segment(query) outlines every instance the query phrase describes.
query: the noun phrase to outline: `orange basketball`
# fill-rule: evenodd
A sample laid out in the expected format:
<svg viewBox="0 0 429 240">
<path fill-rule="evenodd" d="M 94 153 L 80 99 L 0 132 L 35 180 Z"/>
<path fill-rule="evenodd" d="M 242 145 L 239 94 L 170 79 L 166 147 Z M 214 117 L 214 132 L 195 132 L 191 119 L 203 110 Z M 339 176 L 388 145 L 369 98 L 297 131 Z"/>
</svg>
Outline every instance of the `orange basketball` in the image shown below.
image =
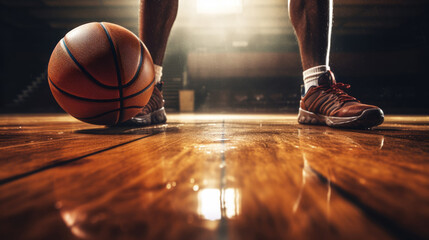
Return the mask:
<svg viewBox="0 0 429 240">
<path fill-rule="evenodd" d="M 56 46 L 51 56 L 48 67 L 48 79 L 51 91 L 57 102 L 63 109 L 74 117 L 85 122 L 102 125 L 114 125 L 127 120 L 136 115 L 148 102 L 154 87 L 154 68 L 151 56 L 143 43 L 130 31 L 116 24 L 101 22 L 103 23 L 90 23 L 82 25 L 70 31 Z"/>
</svg>

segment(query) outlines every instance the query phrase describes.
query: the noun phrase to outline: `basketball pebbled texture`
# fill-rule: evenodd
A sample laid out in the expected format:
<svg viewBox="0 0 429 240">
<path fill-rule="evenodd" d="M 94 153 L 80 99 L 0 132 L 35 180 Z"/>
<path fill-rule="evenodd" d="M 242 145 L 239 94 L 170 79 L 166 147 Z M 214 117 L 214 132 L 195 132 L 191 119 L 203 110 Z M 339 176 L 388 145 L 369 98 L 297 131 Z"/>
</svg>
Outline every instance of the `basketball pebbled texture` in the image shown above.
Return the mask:
<svg viewBox="0 0 429 240">
<path fill-rule="evenodd" d="M 101 125 L 114 125 L 125 121 L 136 115 L 148 103 L 154 87 L 154 69 L 152 59 L 146 47 L 132 32 L 118 25 L 110 23 L 97 23 L 93 22 L 79 26 L 65 35 L 56 46 L 51 56 L 48 67 L 48 80 L 51 91 L 58 104 L 67 112 L 74 117 L 85 122 Z"/>
</svg>

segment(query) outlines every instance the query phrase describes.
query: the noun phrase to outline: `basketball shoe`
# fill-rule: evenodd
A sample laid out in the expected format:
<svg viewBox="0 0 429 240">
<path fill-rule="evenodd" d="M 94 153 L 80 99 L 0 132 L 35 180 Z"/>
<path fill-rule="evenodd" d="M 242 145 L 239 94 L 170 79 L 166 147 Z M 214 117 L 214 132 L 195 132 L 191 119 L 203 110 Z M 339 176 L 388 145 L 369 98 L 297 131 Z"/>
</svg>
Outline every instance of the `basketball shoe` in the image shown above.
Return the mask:
<svg viewBox="0 0 429 240">
<path fill-rule="evenodd" d="M 150 99 L 148 103 L 143 107 L 142 111 L 135 116 L 130 119 L 122 124 L 121 125 L 141 126 L 145 126 L 165 123 L 167 119 L 166 114 L 164 107 L 164 100 L 163 96 L 162 91 L 163 82 L 159 82 L 161 83 L 156 84 Z"/>
<path fill-rule="evenodd" d="M 301 98 L 298 118 L 298 122 L 302 124 L 312 124 L 327 125 L 332 127 L 347 128 L 370 128 L 381 124 L 384 120 L 384 116 L 383 112 L 379 107 L 371 105 L 363 104 L 355 98 L 349 95 L 344 91 L 350 87 L 350 85 L 342 83 L 336 83 L 334 75 L 330 70 L 318 77 L 318 82 L 319 86 L 315 86 L 309 89 L 305 95 Z"/>
</svg>

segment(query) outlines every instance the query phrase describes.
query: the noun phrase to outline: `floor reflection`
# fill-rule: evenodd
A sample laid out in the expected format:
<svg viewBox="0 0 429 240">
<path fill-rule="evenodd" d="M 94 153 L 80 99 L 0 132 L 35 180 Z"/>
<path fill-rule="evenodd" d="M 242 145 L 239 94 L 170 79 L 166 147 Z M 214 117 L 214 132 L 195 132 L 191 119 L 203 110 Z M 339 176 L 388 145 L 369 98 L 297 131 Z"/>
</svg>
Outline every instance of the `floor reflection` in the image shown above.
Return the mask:
<svg viewBox="0 0 429 240">
<path fill-rule="evenodd" d="M 352 131 L 342 130 L 338 130 L 325 127 L 316 128 L 312 127 L 298 129 L 299 148 L 301 152 L 303 161 L 301 174 L 302 180 L 298 196 L 292 208 L 294 214 L 298 211 L 306 188 L 311 188 L 315 186 L 307 186 L 310 181 L 314 184 L 323 184 L 326 188 L 326 215 L 328 222 L 331 214 L 331 200 L 333 192 L 331 181 L 336 178 L 331 165 L 340 160 L 346 163 L 350 159 L 359 159 L 366 160 L 367 156 L 382 150 L 385 144 L 385 137 L 382 135 L 373 135 L 369 137 Z M 364 178 L 359 178 L 360 183 L 366 182 Z M 334 160 L 327 156 L 335 156 Z M 311 164 L 317 164 L 313 168 Z"/>
<path fill-rule="evenodd" d="M 158 234 L 167 240 L 165 230 L 173 225 L 184 232 L 184 237 L 193 226 L 199 231 L 205 230 L 227 237 L 233 225 L 238 236 L 246 236 L 246 222 L 270 228 L 275 239 L 291 236 L 314 236 L 318 234 L 323 238 L 334 236 L 350 236 L 348 232 L 336 233 L 338 225 L 351 229 L 362 222 L 360 209 L 339 197 L 335 174 L 347 168 L 346 162 L 353 160 L 352 168 L 361 169 L 361 160 L 373 162 L 372 156 L 383 154 L 392 144 L 381 135 L 316 127 L 306 127 L 279 129 L 281 125 L 257 124 L 258 128 L 247 126 L 231 125 L 223 123 L 200 124 L 197 133 L 188 130 L 195 124 L 161 126 L 154 129 L 99 131 L 89 131 L 84 133 L 95 134 L 134 134 L 146 134 L 165 133 L 156 135 L 156 143 L 148 139 L 152 145 L 143 144 L 126 150 L 133 151 L 132 155 L 126 156 L 118 150 L 115 155 L 106 155 L 110 160 L 95 162 L 88 161 L 84 176 L 72 171 L 68 180 L 58 179 L 54 185 L 61 217 L 75 237 L 83 238 L 111 239 L 112 228 L 120 234 L 127 234 L 138 239 L 146 232 Z M 364 175 L 352 179 L 363 185 L 367 180 Z M 94 182 L 93 190 L 86 187 L 86 182 Z M 304 232 L 296 235 L 295 226 Z M 337 170 L 340 162 L 344 165 L 344 169 Z M 73 188 L 64 189 L 71 181 Z M 359 229 L 370 229 L 366 224 Z M 289 223 L 288 230 L 283 228 Z"/>
<path fill-rule="evenodd" d="M 79 222 L 83 222 L 87 220 L 85 215 L 81 214 L 77 211 L 61 211 L 60 214 L 63 220 L 67 226 L 74 235 L 79 238 L 85 238 L 89 237 L 88 234 L 83 231 L 80 227 L 80 226 Z"/>
<path fill-rule="evenodd" d="M 295 214 L 299 208 L 305 187 L 310 178 L 318 178 L 312 170 L 306 158 L 304 152 L 302 157 L 303 159 L 303 165 L 301 173 L 302 179 L 300 188 L 298 196 L 292 208 L 293 213 Z M 330 185 L 328 185 L 328 191 L 327 204 L 329 208 L 330 190 Z"/>
<path fill-rule="evenodd" d="M 167 132 L 180 132 L 180 127 L 176 125 L 168 124 L 162 124 L 146 127 L 131 127 L 127 126 L 115 127 L 102 127 L 86 129 L 75 130 L 74 133 L 85 134 L 108 135 L 138 135 L 155 134 Z"/>
<path fill-rule="evenodd" d="M 213 221 L 218 220 L 222 218 L 226 218 L 230 219 L 235 217 L 239 215 L 240 213 L 241 197 L 239 189 L 232 188 L 222 189 L 222 190 L 215 188 L 207 188 L 201 189 L 198 193 L 198 214 L 204 219 Z"/>
<path fill-rule="evenodd" d="M 146 140 L 133 143 L 134 147 L 126 145 L 123 150 L 105 154 L 106 159 L 97 162 L 89 160 L 83 161 L 67 174 L 59 176 L 54 181 L 54 190 L 57 201 L 57 208 L 65 224 L 76 238 L 105 239 L 113 239 L 117 236 L 125 235 L 132 239 L 141 239 L 146 233 L 153 234 L 147 239 L 171 239 L 165 229 L 176 225 L 185 236 L 189 228 L 195 227 L 197 232 L 212 231 L 222 228 L 222 220 L 236 218 L 241 212 L 241 195 L 240 190 L 225 184 L 226 163 L 224 157 L 225 152 L 237 148 L 231 144 L 227 146 L 228 140 L 225 136 L 224 124 L 210 125 L 202 125 L 203 132 L 196 134 L 186 129 L 193 128 L 194 124 L 177 125 L 169 124 L 146 128 L 106 128 L 83 130 L 76 132 L 80 134 L 134 135 L 147 134 L 154 135 Z M 69 149 L 67 145 L 63 145 L 65 152 Z M 184 139 L 188 141 L 177 141 L 177 138 Z M 85 169 L 81 176 L 79 169 Z M 161 218 L 168 219 L 164 221 L 156 220 Z M 159 151 L 160 146 L 166 151 Z M 176 232 L 174 238 L 181 234 Z M 123 154 L 128 151 L 134 154 Z M 69 191 L 72 185 L 74 191 Z M 67 189 L 61 187 L 69 185 Z M 117 170 L 112 173 L 112 168 Z M 91 182 L 91 186 L 86 185 Z"/>
</svg>

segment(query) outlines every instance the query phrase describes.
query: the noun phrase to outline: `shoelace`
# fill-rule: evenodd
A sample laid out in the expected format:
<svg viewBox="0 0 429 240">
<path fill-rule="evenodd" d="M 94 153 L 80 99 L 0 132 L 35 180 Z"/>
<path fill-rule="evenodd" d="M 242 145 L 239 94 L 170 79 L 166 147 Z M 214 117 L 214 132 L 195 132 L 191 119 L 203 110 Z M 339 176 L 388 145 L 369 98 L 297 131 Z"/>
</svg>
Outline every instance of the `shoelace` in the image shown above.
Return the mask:
<svg viewBox="0 0 429 240">
<path fill-rule="evenodd" d="M 327 93 L 331 93 L 337 95 L 339 100 L 342 102 L 356 101 L 360 102 L 357 99 L 349 95 L 345 92 L 345 90 L 350 88 L 351 86 L 348 84 L 341 83 L 337 83 L 329 87 L 327 86 L 319 86 L 315 89 L 321 89 L 325 91 Z"/>
</svg>

